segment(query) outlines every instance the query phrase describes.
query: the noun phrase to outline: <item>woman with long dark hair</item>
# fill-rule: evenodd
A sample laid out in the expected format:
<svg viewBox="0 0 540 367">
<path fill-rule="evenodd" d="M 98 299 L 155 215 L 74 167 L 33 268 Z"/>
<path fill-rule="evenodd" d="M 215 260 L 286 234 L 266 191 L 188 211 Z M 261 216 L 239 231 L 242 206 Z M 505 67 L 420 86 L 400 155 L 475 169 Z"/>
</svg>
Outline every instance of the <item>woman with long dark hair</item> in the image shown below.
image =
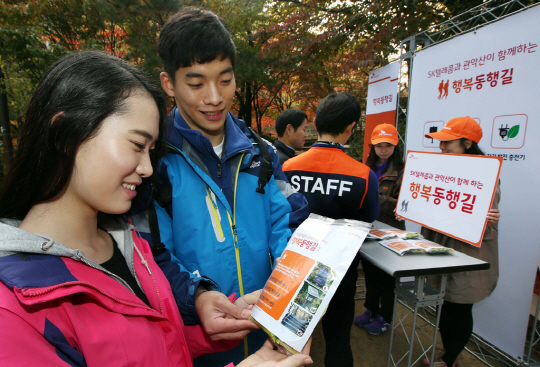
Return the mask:
<svg viewBox="0 0 540 367">
<path fill-rule="evenodd" d="M 3 365 L 137 366 L 192 366 L 192 356 L 227 349 L 232 345 L 211 341 L 200 326 L 184 327 L 169 282 L 153 259 L 150 247 L 120 215 L 128 211 L 139 190 L 153 173 L 152 150 L 159 151 L 165 107 L 161 92 L 149 82 L 142 72 L 120 59 L 97 52 L 83 52 L 63 57 L 47 71 L 36 90 L 29 105 L 14 163 L 0 197 L 0 342 L 0 359 Z M 299 366 L 310 362 L 305 355 L 286 358 L 267 345 L 238 366 L 253 366 L 265 360 L 283 360 L 275 365 Z"/>
<path fill-rule="evenodd" d="M 402 180 L 404 166 L 398 143 L 398 134 L 396 128 L 389 124 L 380 124 L 374 128 L 371 138 L 371 150 L 365 164 L 374 171 L 379 181 L 379 200 L 381 211 L 378 221 L 399 229 L 405 229 L 404 222 L 395 219 L 395 210 Z M 366 260 L 362 258 L 362 267 L 364 272 L 366 285 L 366 299 L 364 305 L 366 309 L 363 314 L 355 318 L 355 324 L 360 327 L 364 327 L 372 335 L 378 335 L 389 329 L 393 317 L 394 307 L 394 295 L 395 279 Z"/>
<path fill-rule="evenodd" d="M 472 311 L 473 305 L 489 296 L 496 287 L 499 275 L 498 258 L 498 223 L 500 216 L 498 206 L 501 194 L 500 185 L 496 189 L 491 210 L 487 215 L 487 224 L 482 241 L 481 247 L 476 247 L 431 229 L 423 228 L 421 232 L 425 238 L 473 257 L 486 261 L 490 263 L 490 270 L 463 272 L 448 274 L 444 302 L 442 306 L 439 327 L 444 350 L 442 354 L 437 355 L 433 363 L 433 367 L 440 367 L 455 366 L 459 355 L 469 341 L 473 328 L 473 316 Z M 478 144 L 483 134 L 480 125 L 473 119 L 467 116 L 454 118 L 449 121 L 440 132 L 426 134 L 426 137 L 439 140 L 442 153 L 459 154 L 484 155 Z M 429 359 L 422 359 L 423 365 L 429 366 Z"/>
</svg>

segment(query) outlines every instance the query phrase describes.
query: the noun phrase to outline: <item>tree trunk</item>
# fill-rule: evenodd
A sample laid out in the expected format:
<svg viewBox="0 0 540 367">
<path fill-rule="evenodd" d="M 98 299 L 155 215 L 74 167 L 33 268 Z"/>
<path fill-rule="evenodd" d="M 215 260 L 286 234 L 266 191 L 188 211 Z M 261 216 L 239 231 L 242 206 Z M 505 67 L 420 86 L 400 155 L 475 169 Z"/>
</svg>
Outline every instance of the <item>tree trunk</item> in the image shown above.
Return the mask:
<svg viewBox="0 0 540 367">
<path fill-rule="evenodd" d="M 237 99 L 239 103 L 238 115 L 237 117 L 242 120 L 245 120 L 245 102 L 244 98 L 245 90 L 244 83 L 240 88 L 240 92 L 236 91 L 235 94 Z"/>
<path fill-rule="evenodd" d="M 2 136 L 2 140 L 4 148 L 4 168 L 3 172 L 7 172 L 11 166 L 12 162 L 13 152 L 13 148 L 11 139 L 10 128 L 10 123 L 8 105 L 7 96 L 5 92 L 5 76 L 0 66 L 0 124 Z"/>
<path fill-rule="evenodd" d="M 246 83 L 245 106 L 245 118 L 244 120 L 247 126 L 250 127 L 252 126 L 252 102 L 253 104 L 252 97 L 252 85 L 250 82 Z"/>
</svg>

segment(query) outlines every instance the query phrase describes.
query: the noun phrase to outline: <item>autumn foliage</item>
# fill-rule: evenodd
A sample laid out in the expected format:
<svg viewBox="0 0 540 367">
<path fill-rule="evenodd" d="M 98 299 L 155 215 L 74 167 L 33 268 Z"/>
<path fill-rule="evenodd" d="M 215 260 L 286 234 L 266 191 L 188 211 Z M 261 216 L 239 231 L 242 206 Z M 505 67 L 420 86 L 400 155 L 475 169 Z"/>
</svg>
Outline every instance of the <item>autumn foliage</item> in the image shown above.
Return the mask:
<svg viewBox="0 0 540 367">
<path fill-rule="evenodd" d="M 187 2 L 176 0 L 137 0 L 131 1 L 109 0 L 80 1 L 74 0 L 46 0 L 8 1 L 0 0 L 0 65 L 3 77 L 0 84 L 5 95 L 13 135 L 16 141 L 16 127 L 23 119 L 25 107 L 34 88 L 45 69 L 66 53 L 86 49 L 100 49 L 123 58 L 144 69 L 158 84 L 161 68 L 156 43 L 160 28 L 169 17 L 184 5 L 192 5 L 211 10 L 223 17 L 230 26 L 238 53 L 236 71 L 237 92 L 233 112 L 260 132 L 270 132 L 276 117 L 286 108 L 299 108 L 305 111 L 312 121 L 319 100 L 331 92 L 346 90 L 357 96 L 365 106 L 368 73 L 371 69 L 386 64 L 396 51 L 400 41 L 450 17 L 453 10 L 440 2 L 397 0 L 368 1 L 360 0 L 284 0 L 255 2 L 246 0 L 192 0 Z"/>
</svg>

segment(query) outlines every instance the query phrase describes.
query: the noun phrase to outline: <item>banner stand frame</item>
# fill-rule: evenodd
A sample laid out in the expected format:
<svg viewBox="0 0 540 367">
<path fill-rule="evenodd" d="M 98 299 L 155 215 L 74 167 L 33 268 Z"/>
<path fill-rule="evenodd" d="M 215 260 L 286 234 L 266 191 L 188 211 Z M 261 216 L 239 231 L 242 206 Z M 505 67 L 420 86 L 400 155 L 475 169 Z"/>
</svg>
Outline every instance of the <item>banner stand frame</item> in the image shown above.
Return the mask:
<svg viewBox="0 0 540 367">
<path fill-rule="evenodd" d="M 399 88 L 397 96 L 396 123 L 399 139 L 404 143 L 403 156 L 405 157 L 407 150 L 406 130 L 410 100 L 412 68 L 416 51 L 430 47 L 469 32 L 473 32 L 482 27 L 518 13 L 540 5 L 539 2 L 528 6 L 517 0 L 511 0 L 499 5 L 494 0 L 490 0 L 450 19 L 431 27 L 426 31 L 402 40 L 399 46 L 400 67 L 399 82 Z M 475 352 L 466 347 L 465 349 L 488 366 L 491 366 L 486 359 L 486 354 L 502 363 L 510 362 L 516 366 L 528 366 L 533 367 L 540 366 L 540 362 L 531 361 L 531 355 L 534 338 L 536 334 L 536 328 L 532 328 L 529 338 L 529 346 L 523 354 L 523 358 L 514 359 L 481 337 L 473 333 L 470 342 L 476 345 L 480 353 Z M 405 111 L 401 106 L 400 101 L 403 92 L 407 94 L 407 107 Z M 540 300 L 539 301 L 533 323 L 536 327 L 540 313 Z M 403 62 L 408 63 L 407 76 L 403 76 Z M 405 132 L 403 136 L 399 135 L 399 131 L 403 128 Z M 401 82 L 405 78 L 405 87 Z"/>
</svg>

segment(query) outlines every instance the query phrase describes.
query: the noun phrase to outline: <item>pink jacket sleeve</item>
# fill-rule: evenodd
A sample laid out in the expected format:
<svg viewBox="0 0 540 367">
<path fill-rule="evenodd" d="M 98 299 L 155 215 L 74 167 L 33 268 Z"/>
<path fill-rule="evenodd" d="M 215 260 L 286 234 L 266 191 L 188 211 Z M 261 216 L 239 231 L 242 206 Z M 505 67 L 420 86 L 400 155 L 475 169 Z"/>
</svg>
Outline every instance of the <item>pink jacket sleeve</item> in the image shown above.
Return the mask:
<svg viewBox="0 0 540 367">
<path fill-rule="evenodd" d="M 201 325 L 194 325 L 192 326 L 185 326 L 184 331 L 189 350 L 192 358 L 196 358 L 204 354 L 220 352 L 232 349 L 240 344 L 242 340 L 223 340 L 215 341 L 211 340 L 209 335 L 205 333 Z"/>
<path fill-rule="evenodd" d="M 62 366 L 67 364 L 59 357 L 56 350 L 42 334 L 17 315 L 4 309 L 0 308 L 0 340 L 1 342 L 0 355 L 1 366 L 21 366 L 25 365 L 40 366 Z M 28 346 L 31 346 L 31 352 L 29 352 Z"/>
</svg>

